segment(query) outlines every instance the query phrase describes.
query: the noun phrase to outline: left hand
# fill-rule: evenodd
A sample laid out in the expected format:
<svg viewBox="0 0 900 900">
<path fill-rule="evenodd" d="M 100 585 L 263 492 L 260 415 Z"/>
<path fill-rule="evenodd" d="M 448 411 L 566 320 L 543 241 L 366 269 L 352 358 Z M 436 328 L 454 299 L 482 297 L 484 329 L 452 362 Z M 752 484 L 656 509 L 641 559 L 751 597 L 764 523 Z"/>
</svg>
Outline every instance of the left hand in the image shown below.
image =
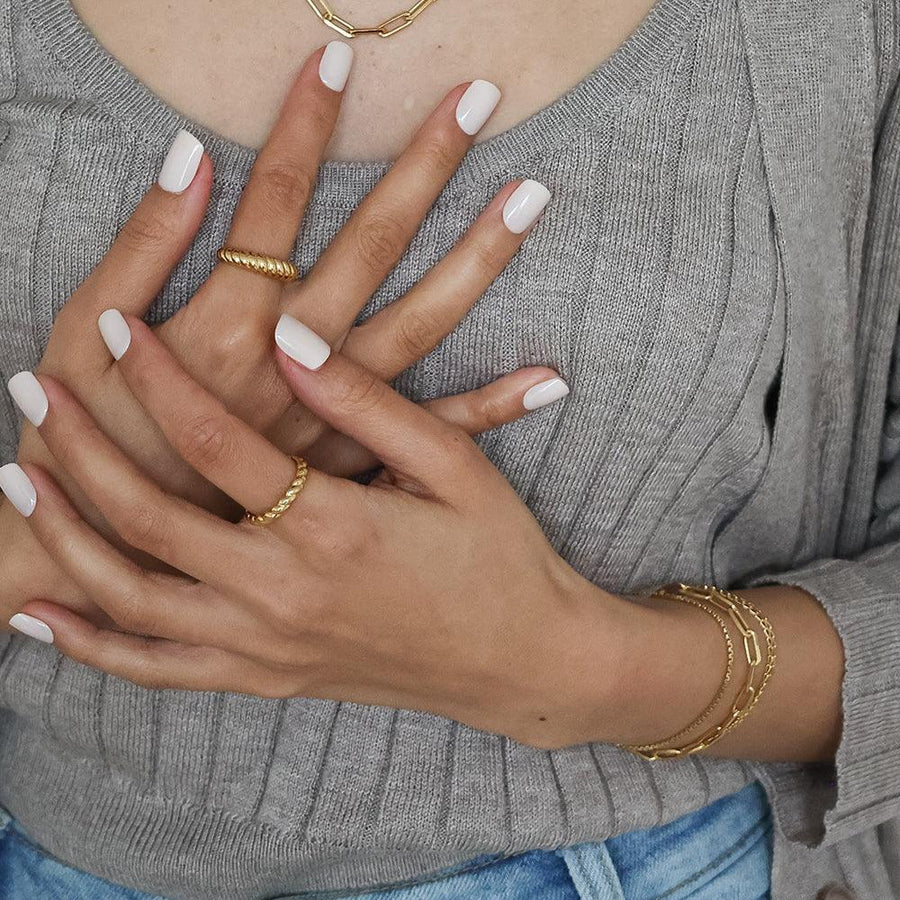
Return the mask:
<svg viewBox="0 0 900 900">
<path fill-rule="evenodd" d="M 45 601 L 31 601 L 22 611 L 49 625 L 59 649 L 74 659 L 149 687 L 240 692 L 269 697 L 309 696 L 423 710 L 541 747 L 566 746 L 578 733 L 580 712 L 571 687 L 603 658 L 615 670 L 625 602 L 586 582 L 554 552 L 527 507 L 465 432 L 404 398 L 363 368 L 337 352 L 287 315 L 279 325 L 279 343 L 312 369 L 277 351 L 282 374 L 298 399 L 325 422 L 370 450 L 386 467 L 368 487 L 311 469 L 305 488 L 285 515 L 266 526 L 227 522 L 157 487 L 107 438 L 63 384 L 41 375 L 50 408 L 39 431 L 52 453 L 124 540 L 190 577 L 148 571 L 125 557 L 83 521 L 54 480 L 36 466 L 26 466 L 39 498 L 28 522 L 44 548 L 126 634 L 97 627 L 68 609 Z M 193 381 L 140 319 L 127 319 L 133 339 L 117 365 L 130 389 L 176 451 L 199 473 L 245 508 L 258 512 L 270 508 L 294 477 L 295 463 Z"/>
</svg>

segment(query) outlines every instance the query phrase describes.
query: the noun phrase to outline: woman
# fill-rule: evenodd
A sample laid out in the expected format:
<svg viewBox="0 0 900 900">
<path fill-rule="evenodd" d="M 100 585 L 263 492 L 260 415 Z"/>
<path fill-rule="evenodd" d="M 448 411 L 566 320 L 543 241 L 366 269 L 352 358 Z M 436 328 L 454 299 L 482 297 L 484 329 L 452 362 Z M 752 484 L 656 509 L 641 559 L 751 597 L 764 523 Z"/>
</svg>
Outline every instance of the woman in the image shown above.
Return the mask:
<svg viewBox="0 0 900 900">
<path fill-rule="evenodd" d="M 534 2 L 457 12 L 450 0 L 430 4 L 386 41 L 367 34 L 346 42 L 319 49 L 329 6 L 235 4 L 220 18 L 205 4 L 77 4 L 90 33 L 66 0 L 6 2 L 3 38 L 4 374 L 29 427 L 4 430 L 4 471 L 2 608 L 23 635 L 8 639 L 1 666 L 0 801 L 7 811 L 0 884 L 23 895 L 220 897 L 341 896 L 744 897 L 891 896 L 898 890 L 896 764 L 897 550 L 891 358 L 897 315 L 893 237 L 898 30 L 890 5 L 677 1 L 584 3 L 561 16 Z M 653 592 L 671 579 L 739 588 L 726 616 L 725 593 Z M 344 18 L 396 22 L 395 11 L 348 6 Z M 252 155 L 284 91 L 288 97 L 251 174 Z M 299 286 L 276 281 L 289 267 L 298 229 Z M 176 132 L 156 187 L 132 211 Z M 310 53 L 288 91 L 300 48 Z"/>
</svg>

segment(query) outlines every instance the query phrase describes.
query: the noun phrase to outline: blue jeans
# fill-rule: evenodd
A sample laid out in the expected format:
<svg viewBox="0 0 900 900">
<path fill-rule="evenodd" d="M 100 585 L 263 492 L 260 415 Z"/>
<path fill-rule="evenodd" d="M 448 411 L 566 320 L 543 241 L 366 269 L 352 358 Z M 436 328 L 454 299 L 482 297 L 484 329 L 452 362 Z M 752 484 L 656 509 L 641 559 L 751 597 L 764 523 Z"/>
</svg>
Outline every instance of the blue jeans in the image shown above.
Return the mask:
<svg viewBox="0 0 900 900">
<path fill-rule="evenodd" d="M 377 891 L 349 895 L 336 892 L 316 892 L 294 895 L 295 899 L 314 900 L 353 896 L 357 900 L 459 900 L 466 897 L 481 900 L 723 900 L 767 900 L 770 896 L 772 849 L 772 819 L 765 793 L 757 781 L 740 791 L 661 827 L 630 832 L 602 842 L 587 842 L 552 851 L 538 850 L 512 855 L 486 854 L 446 868 L 407 885 L 394 884 Z M 118 886 L 59 863 L 36 846 L 13 820 L 0 811 L 0 897 L 16 900 L 156 900 L 160 898 Z"/>
</svg>

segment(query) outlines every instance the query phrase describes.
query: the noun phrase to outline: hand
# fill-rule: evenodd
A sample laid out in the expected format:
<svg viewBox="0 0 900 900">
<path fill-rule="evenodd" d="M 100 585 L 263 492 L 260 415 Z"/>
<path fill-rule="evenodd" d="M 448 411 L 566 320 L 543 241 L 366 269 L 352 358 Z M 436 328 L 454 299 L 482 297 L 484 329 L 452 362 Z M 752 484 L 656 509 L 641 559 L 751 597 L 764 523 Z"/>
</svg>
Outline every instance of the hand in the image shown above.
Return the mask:
<svg viewBox="0 0 900 900">
<path fill-rule="evenodd" d="M 507 229 L 501 211 L 517 183 L 505 186 L 456 247 L 404 296 L 356 328 L 352 324 L 371 295 L 402 254 L 434 200 L 473 140 L 457 123 L 456 110 L 466 84 L 448 93 L 389 173 L 369 195 L 301 283 L 286 288 L 267 278 L 222 264 L 187 305 L 156 331 L 194 376 L 255 429 L 271 435 L 276 444 L 291 452 L 302 451 L 325 471 L 354 475 L 377 462 L 357 445 L 334 434 L 298 404 L 280 379 L 271 350 L 270 332 L 281 310 L 301 310 L 330 340 L 381 377 L 390 379 L 432 349 L 459 321 L 512 256 L 528 232 Z M 192 239 L 204 214 L 212 180 L 212 164 L 204 155 L 192 183 L 179 195 L 155 186 L 143 200 L 104 259 L 59 313 L 39 371 L 63 380 L 102 427 L 115 430 L 117 444 L 164 487 L 226 517 L 240 514 L 231 501 L 188 468 L 149 424 L 100 348 L 95 322 L 102 309 L 119 304 L 132 314 L 143 315 Z M 261 152 L 236 213 L 228 244 L 289 256 L 339 109 L 341 94 L 325 86 L 319 78 L 320 49 L 304 65 L 267 144 Z M 5 505 L 0 508 L 0 536 L 17 551 L 5 557 L 0 578 L 0 611 L 3 623 L 30 596 L 51 597 L 88 613 L 92 603 L 65 580 Z M 432 402 L 431 410 L 473 433 L 501 424 L 497 411 L 523 383 L 511 380 L 486 391 Z M 18 459 L 40 463 L 59 478 L 78 510 L 103 534 L 115 538 L 102 517 L 54 461 L 32 428 L 24 429 Z M 546 370 L 534 369 L 526 388 L 548 376 Z M 11 568 L 14 559 L 28 559 L 28 565 Z"/>
<path fill-rule="evenodd" d="M 275 340 L 313 370 L 277 353 L 284 381 L 311 412 L 368 448 L 386 467 L 369 487 L 312 469 L 305 488 L 287 512 L 268 526 L 229 523 L 159 489 L 109 440 L 72 395 L 54 379 L 40 378 L 50 406 L 40 434 L 61 464 L 124 539 L 190 577 L 149 572 L 125 558 L 82 520 L 53 479 L 35 465 L 24 467 L 37 493 L 33 504 L 25 472 L 17 471 L 19 503 L 36 537 L 51 556 L 124 629 L 146 637 L 99 629 L 62 607 L 38 601 L 24 607 L 32 633 L 37 619 L 64 654 L 149 687 L 246 692 L 268 697 L 315 696 L 425 710 L 539 745 L 545 733 L 561 734 L 560 719 L 575 713 L 561 707 L 562 686 L 578 672 L 567 664 L 587 609 L 611 609 L 600 630 L 615 644 L 618 600 L 586 583 L 553 551 L 526 506 L 464 431 L 405 399 L 289 316 L 281 317 Z M 174 449 L 201 475 L 250 510 L 264 511 L 276 501 L 295 475 L 294 462 L 194 382 L 140 321 L 129 317 L 130 343 L 116 368 Z M 548 399 L 566 392 L 558 381 L 544 390 Z"/>
</svg>

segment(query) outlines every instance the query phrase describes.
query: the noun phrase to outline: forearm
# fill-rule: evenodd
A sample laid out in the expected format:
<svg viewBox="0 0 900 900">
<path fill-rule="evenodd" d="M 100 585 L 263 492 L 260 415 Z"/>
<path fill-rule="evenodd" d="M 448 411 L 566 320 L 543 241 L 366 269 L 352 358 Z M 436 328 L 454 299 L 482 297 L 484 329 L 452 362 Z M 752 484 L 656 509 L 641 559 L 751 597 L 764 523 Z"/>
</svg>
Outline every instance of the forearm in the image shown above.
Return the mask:
<svg viewBox="0 0 900 900">
<path fill-rule="evenodd" d="M 564 745 L 595 741 L 637 745 L 658 741 L 679 731 L 696 717 L 712 699 L 722 680 L 726 658 L 723 634 L 709 614 L 685 603 L 656 599 L 614 600 L 611 617 L 607 595 L 600 593 L 578 605 L 577 624 L 568 631 L 575 646 L 566 651 L 579 676 L 569 683 L 567 711 L 558 721 Z M 788 761 L 825 761 L 833 758 L 841 733 L 842 644 L 826 612 L 812 596 L 796 588 L 774 586 L 738 591 L 770 619 L 776 636 L 777 658 L 773 674 L 757 705 L 739 725 L 702 753 L 713 756 Z M 748 670 L 740 642 L 735 634 L 735 668 L 731 683 L 708 720 L 684 738 L 697 736 L 705 727 L 724 720 Z M 575 721 L 579 731 L 570 731 Z"/>
</svg>

